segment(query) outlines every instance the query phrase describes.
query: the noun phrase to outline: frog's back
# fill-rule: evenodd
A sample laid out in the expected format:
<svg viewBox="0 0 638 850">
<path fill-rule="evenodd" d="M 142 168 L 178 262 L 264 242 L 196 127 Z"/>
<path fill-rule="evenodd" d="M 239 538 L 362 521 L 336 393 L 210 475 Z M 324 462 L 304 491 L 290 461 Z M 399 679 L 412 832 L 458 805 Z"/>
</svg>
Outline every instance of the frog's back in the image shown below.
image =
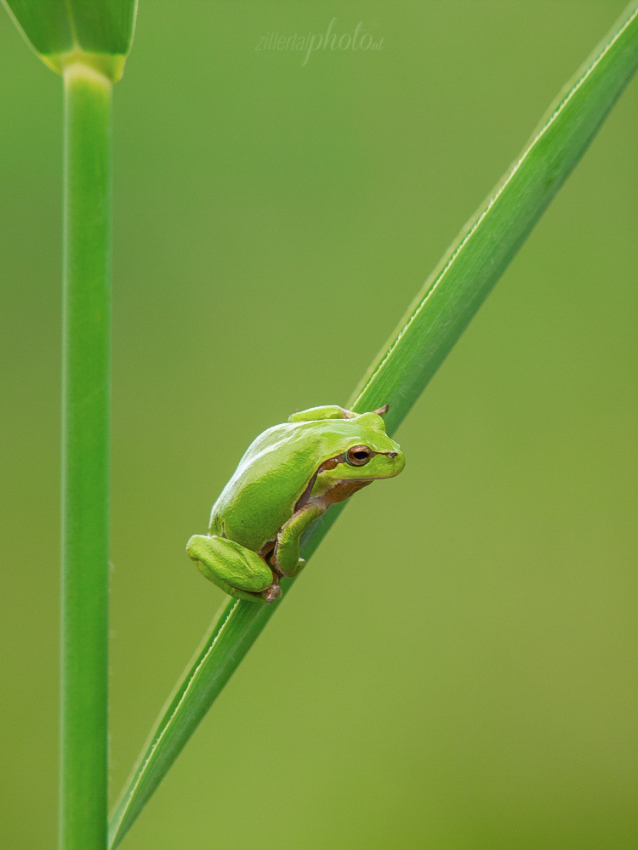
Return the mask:
<svg viewBox="0 0 638 850">
<path fill-rule="evenodd" d="M 211 533 L 222 534 L 254 551 L 259 551 L 265 543 L 275 538 L 282 525 L 291 517 L 295 505 L 318 467 L 317 458 L 322 452 L 322 430 L 307 428 L 317 423 L 285 423 L 271 428 L 261 434 L 249 447 L 212 509 Z"/>
<path fill-rule="evenodd" d="M 274 540 L 281 527 L 293 514 L 295 505 L 322 463 L 342 453 L 361 441 L 382 452 L 395 445 L 386 436 L 382 418 L 373 414 L 366 414 L 355 418 L 290 422 L 272 427 L 258 436 L 245 453 L 233 475 L 213 507 L 211 518 L 211 532 L 225 536 L 258 553 L 267 542 Z"/>
</svg>

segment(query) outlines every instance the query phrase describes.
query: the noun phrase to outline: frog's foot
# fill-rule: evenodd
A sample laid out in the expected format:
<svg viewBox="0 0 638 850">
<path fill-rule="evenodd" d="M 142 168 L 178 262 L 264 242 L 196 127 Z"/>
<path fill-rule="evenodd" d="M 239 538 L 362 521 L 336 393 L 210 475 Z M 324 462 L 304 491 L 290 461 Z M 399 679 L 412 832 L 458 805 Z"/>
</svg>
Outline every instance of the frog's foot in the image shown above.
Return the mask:
<svg viewBox="0 0 638 850">
<path fill-rule="evenodd" d="M 264 601 L 269 604 L 281 597 L 282 593 L 281 587 L 275 580 L 268 588 L 261 593 L 261 595 Z"/>
<path fill-rule="evenodd" d="M 306 565 L 306 560 L 299 558 L 295 567 L 286 571 L 280 570 L 281 576 L 288 578 L 293 578 L 297 576 Z"/>
</svg>

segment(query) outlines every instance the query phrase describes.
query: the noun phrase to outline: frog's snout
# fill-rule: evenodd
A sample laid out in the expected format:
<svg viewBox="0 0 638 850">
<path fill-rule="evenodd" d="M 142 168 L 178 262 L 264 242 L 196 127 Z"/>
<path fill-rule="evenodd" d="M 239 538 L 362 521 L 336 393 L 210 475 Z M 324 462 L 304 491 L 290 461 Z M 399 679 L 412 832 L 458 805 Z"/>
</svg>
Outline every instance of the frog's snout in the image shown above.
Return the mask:
<svg viewBox="0 0 638 850">
<path fill-rule="evenodd" d="M 402 472 L 405 466 L 405 458 L 402 452 L 399 450 L 386 453 L 386 457 L 388 458 L 391 472 L 390 477 L 394 477 Z"/>
</svg>

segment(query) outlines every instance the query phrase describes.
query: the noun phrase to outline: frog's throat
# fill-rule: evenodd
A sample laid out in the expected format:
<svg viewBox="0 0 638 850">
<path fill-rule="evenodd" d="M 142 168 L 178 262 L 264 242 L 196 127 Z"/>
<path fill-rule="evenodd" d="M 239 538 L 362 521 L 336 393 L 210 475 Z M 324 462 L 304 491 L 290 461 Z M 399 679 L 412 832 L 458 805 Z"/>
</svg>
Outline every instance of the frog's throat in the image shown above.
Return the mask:
<svg viewBox="0 0 638 850">
<path fill-rule="evenodd" d="M 332 505 L 346 500 L 357 491 L 373 483 L 374 479 L 349 479 L 336 482 L 332 487 L 320 496 L 311 497 L 308 501 L 308 505 L 322 508 L 325 511 Z"/>
</svg>

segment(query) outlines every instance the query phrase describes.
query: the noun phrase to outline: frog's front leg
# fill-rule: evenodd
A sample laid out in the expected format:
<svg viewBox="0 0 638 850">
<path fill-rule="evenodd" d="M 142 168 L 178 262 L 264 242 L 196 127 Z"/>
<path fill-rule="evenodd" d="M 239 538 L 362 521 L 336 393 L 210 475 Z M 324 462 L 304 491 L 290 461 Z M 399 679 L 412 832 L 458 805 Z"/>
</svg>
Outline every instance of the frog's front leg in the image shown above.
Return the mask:
<svg viewBox="0 0 638 850">
<path fill-rule="evenodd" d="M 279 584 L 269 567 L 258 554 L 231 540 L 217 536 L 194 535 L 187 544 L 187 553 L 194 561 L 202 574 L 230 595 L 236 598 L 265 603 L 272 602 L 282 594 Z"/>
<path fill-rule="evenodd" d="M 315 506 L 308 506 L 299 510 L 283 525 L 278 534 L 271 562 L 279 574 L 291 578 L 295 576 L 302 570 L 306 563 L 300 556 L 300 537 L 313 521 L 323 514 L 326 509 Z"/>
</svg>

